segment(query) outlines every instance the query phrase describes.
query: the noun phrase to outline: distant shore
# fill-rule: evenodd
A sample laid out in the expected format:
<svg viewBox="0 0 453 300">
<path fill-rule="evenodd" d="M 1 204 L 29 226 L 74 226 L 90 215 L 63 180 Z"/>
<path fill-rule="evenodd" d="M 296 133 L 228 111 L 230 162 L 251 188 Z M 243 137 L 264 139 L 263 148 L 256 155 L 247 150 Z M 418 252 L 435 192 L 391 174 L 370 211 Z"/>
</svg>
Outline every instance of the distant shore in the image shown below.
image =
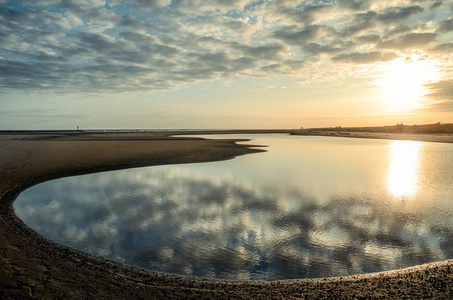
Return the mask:
<svg viewBox="0 0 453 300">
<path fill-rule="evenodd" d="M 432 142 L 453 143 L 453 134 L 439 134 L 427 133 L 423 134 L 407 133 L 396 133 L 374 132 L 365 132 L 343 131 L 342 130 L 334 131 L 322 130 L 324 131 L 314 130 L 295 130 L 290 133 L 294 135 L 309 136 L 328 136 L 332 137 L 355 138 L 380 139 L 393 140 L 406 140 L 411 141 Z"/>
<path fill-rule="evenodd" d="M 71 248 L 59 245 L 42 237 L 29 228 L 15 216 L 12 206 L 13 201 L 21 191 L 34 184 L 51 179 L 66 176 L 133 167 L 221 160 L 261 151 L 259 147 L 250 147 L 234 140 L 211 140 L 173 136 L 168 133 L 131 132 L 127 133 L 69 133 L 45 132 L 30 134 L 25 131 L 6 134 L 0 133 L 0 292 L 4 299 L 158 299 L 261 299 L 306 298 L 317 299 L 332 298 L 449 298 L 453 293 L 453 260 L 425 265 L 402 270 L 372 274 L 314 280 L 294 280 L 270 282 L 255 281 L 239 282 L 186 277 L 141 270 L 93 256 Z M 405 139 L 402 135 L 371 138 Z M 336 131 L 335 135 L 325 134 L 331 136 L 343 136 Z M 361 137 L 349 134 L 343 137 Z M 295 133 L 286 129 L 282 133 Z M 189 134 L 185 131 L 172 134 Z M 453 139 L 445 134 L 445 140 Z M 270 131 L 252 132 L 265 133 Z"/>
<path fill-rule="evenodd" d="M 389 139 L 387 140 L 407 140 L 427 142 L 440 142 L 453 143 L 453 124 L 449 123 L 441 123 L 439 122 L 434 124 L 412 125 L 404 125 L 401 123 L 396 125 L 364 127 L 343 127 L 339 126 L 335 127 L 315 128 L 301 129 L 293 130 L 290 134 L 297 135 L 326 136 L 346 137 L 353 138 Z"/>
</svg>

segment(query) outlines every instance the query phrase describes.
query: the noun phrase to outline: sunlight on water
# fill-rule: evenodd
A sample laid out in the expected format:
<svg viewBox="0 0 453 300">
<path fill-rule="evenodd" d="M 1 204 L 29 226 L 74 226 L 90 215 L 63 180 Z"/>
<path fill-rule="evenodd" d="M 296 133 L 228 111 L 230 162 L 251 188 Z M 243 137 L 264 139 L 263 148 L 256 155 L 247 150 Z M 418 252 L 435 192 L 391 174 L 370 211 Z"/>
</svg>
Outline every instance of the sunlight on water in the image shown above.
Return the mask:
<svg viewBox="0 0 453 300">
<path fill-rule="evenodd" d="M 389 193 L 398 199 L 402 199 L 408 196 L 412 196 L 416 194 L 419 188 L 420 165 L 420 151 L 423 145 L 421 142 L 407 141 L 393 141 L 390 147 L 391 155 L 390 160 L 390 164 L 386 181 Z"/>
</svg>

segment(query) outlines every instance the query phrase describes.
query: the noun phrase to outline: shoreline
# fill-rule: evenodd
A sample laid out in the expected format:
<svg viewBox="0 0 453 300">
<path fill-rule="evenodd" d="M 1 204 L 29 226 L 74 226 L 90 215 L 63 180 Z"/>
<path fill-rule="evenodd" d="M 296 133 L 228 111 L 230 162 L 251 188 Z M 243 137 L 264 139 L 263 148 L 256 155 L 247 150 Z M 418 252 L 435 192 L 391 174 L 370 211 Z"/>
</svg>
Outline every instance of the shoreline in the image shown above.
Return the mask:
<svg viewBox="0 0 453 300">
<path fill-rule="evenodd" d="M 303 136 L 322 136 L 331 137 L 354 138 L 374 139 L 397 140 L 415 141 L 424 142 L 434 142 L 449 143 L 453 143 L 453 134 L 427 134 L 405 133 L 386 133 L 372 132 L 340 131 L 328 131 L 306 130 L 294 130 L 290 135 Z"/>
<path fill-rule="evenodd" d="M 279 281 L 231 281 L 188 277 L 143 270 L 117 263 L 57 244 L 37 234 L 15 216 L 12 206 L 13 201 L 21 191 L 37 183 L 55 178 L 110 170 L 166 164 L 199 162 L 229 159 L 242 155 L 263 151 L 259 149 L 250 149 L 250 145 L 236 144 L 234 140 L 211 140 L 173 136 L 160 133 L 81 134 L 75 135 L 47 133 L 30 135 L 0 135 L 0 233 L 0 293 L 4 299 L 40 299 L 44 298 L 87 299 L 109 298 L 150 299 L 165 299 L 195 298 L 199 299 L 226 298 L 268 299 L 295 298 L 425 298 L 446 298 L 453 293 L 453 260 L 412 267 L 408 269 L 344 277 L 313 279 L 299 279 Z M 453 142 L 453 136 L 449 135 L 446 142 Z M 194 133 L 180 132 L 185 135 Z"/>
</svg>

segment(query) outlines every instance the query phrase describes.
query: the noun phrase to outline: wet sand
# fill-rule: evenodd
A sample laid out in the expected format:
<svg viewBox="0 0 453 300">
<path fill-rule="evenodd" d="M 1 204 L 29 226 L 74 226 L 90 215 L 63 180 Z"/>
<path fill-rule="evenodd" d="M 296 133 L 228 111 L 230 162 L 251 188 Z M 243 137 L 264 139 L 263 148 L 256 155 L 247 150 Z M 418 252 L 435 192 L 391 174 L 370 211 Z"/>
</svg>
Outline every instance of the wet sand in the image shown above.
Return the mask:
<svg viewBox="0 0 453 300">
<path fill-rule="evenodd" d="M 116 263 L 56 244 L 42 237 L 27 227 L 15 216 L 12 206 L 13 201 L 22 190 L 34 184 L 58 177 L 116 169 L 164 164 L 210 161 L 227 159 L 261 150 L 236 143 L 231 140 L 208 140 L 179 137 L 170 138 L 162 134 L 128 133 L 124 134 L 66 134 L 0 135 L 0 294 L 3 299 L 186 299 L 228 299 L 371 298 L 450 298 L 453 293 L 453 260 L 394 271 L 346 277 L 311 280 L 295 280 L 270 282 L 254 281 L 238 282 L 185 277 L 142 270 Z"/>
</svg>

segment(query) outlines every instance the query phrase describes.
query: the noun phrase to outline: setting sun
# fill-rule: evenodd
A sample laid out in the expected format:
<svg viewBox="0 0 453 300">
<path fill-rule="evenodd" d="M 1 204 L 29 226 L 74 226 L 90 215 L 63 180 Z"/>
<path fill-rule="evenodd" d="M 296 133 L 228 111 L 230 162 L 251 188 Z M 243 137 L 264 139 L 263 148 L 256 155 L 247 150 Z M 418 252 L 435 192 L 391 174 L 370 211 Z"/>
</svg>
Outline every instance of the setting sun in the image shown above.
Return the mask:
<svg viewBox="0 0 453 300">
<path fill-rule="evenodd" d="M 438 76 L 438 72 L 433 62 L 426 60 L 418 60 L 418 57 L 409 56 L 409 57 L 397 59 L 391 62 L 385 67 L 383 77 L 377 81 L 378 86 L 382 87 L 383 95 L 392 111 L 406 111 L 415 109 L 420 107 L 422 99 L 427 92 L 425 85 L 430 82 L 436 80 Z"/>
</svg>

